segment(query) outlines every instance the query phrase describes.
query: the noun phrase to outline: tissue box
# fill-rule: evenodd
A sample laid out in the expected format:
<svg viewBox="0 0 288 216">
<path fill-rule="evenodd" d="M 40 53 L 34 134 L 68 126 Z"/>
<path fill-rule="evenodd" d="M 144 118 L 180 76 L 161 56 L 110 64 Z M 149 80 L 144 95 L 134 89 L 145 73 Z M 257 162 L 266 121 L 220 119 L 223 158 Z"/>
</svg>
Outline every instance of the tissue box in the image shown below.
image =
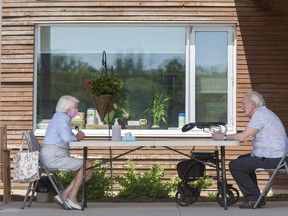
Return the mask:
<svg viewBox="0 0 288 216">
<path fill-rule="evenodd" d="M 128 126 L 139 126 L 140 125 L 139 121 L 133 120 L 129 120 L 127 123 Z"/>
<path fill-rule="evenodd" d="M 122 141 L 135 141 L 136 139 L 136 137 L 134 136 L 122 136 Z"/>
</svg>

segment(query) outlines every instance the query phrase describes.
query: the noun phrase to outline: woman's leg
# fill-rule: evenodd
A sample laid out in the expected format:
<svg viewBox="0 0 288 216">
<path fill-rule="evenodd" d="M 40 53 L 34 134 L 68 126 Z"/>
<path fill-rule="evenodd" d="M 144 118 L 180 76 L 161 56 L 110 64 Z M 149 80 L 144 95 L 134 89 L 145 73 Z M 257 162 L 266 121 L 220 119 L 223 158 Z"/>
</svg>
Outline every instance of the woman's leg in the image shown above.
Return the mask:
<svg viewBox="0 0 288 216">
<path fill-rule="evenodd" d="M 83 165 L 77 172 L 76 176 L 75 177 L 71 182 L 68 187 L 64 190 L 62 194 L 64 199 L 66 200 L 69 198 L 72 202 L 77 203 L 77 194 L 79 189 L 82 184 L 83 169 Z M 92 175 L 92 169 L 88 169 L 93 165 L 93 162 L 91 160 L 87 160 L 86 163 L 86 171 L 86 182 L 91 179 Z"/>
</svg>

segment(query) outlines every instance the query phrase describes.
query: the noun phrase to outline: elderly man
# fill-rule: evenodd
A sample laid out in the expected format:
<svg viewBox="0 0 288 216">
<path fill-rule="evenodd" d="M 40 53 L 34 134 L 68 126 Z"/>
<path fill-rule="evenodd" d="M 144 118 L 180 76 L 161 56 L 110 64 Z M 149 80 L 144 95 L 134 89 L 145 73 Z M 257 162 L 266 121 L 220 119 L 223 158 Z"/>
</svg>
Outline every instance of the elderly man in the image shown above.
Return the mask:
<svg viewBox="0 0 288 216">
<path fill-rule="evenodd" d="M 251 154 L 243 155 L 234 160 L 231 161 L 229 165 L 230 171 L 232 175 L 243 195 L 245 201 L 239 205 L 239 208 L 252 208 L 260 195 L 260 191 L 257 183 L 257 179 L 255 171 L 256 168 L 275 168 L 278 164 L 281 158 L 288 147 L 288 141 L 285 129 L 281 121 L 277 116 L 277 115 L 267 108 L 265 104 L 265 100 L 263 99 L 262 95 L 257 92 L 249 92 L 244 97 L 242 107 L 243 105 L 244 114 L 250 118 L 250 120 L 245 130 L 239 133 L 227 136 L 220 132 L 217 132 L 212 135 L 213 140 L 232 140 L 245 141 L 249 139 L 253 139 L 253 150 Z M 264 199 L 259 203 L 258 207 L 264 206 L 266 204 Z"/>
</svg>

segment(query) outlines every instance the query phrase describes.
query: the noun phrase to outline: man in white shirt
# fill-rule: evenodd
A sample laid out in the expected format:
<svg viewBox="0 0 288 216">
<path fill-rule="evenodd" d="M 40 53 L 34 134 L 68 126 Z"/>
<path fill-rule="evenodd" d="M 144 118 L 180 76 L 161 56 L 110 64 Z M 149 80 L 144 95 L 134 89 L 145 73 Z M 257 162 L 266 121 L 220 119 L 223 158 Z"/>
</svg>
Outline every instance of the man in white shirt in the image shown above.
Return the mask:
<svg viewBox="0 0 288 216">
<path fill-rule="evenodd" d="M 286 132 L 282 122 L 275 113 L 274 113 L 266 107 L 264 98 L 257 92 L 249 92 L 244 97 L 242 107 L 243 105 L 244 114 L 250 118 L 250 120 L 246 128 L 243 132 L 227 136 L 220 132 L 215 133 L 211 136 L 215 140 L 232 140 L 245 141 L 249 139 L 253 139 L 253 150 L 251 154 L 243 155 L 234 160 L 231 161 L 229 165 L 230 171 L 232 175 L 243 195 L 245 201 L 239 205 L 239 208 L 252 208 L 260 195 L 260 191 L 257 182 L 257 177 L 255 171 L 256 168 L 275 168 L 278 164 L 281 158 L 288 147 L 288 141 Z M 259 203 L 258 207 L 264 206 L 266 204 L 264 199 Z"/>
</svg>

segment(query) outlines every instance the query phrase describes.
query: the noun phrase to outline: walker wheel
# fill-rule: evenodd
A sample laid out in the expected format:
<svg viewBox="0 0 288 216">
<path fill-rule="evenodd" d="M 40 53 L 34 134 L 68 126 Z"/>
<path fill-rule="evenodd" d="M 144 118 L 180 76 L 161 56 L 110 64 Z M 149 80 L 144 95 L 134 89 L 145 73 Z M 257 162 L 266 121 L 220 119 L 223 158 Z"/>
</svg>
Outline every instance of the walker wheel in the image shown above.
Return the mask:
<svg viewBox="0 0 288 216">
<path fill-rule="evenodd" d="M 194 197 L 193 198 L 193 193 L 188 189 L 184 187 L 180 187 L 178 191 L 176 193 L 175 198 L 177 203 L 181 206 L 187 206 L 191 204 L 196 201 Z"/>
<path fill-rule="evenodd" d="M 234 192 L 233 194 L 232 190 L 227 190 L 226 196 L 227 202 L 227 206 L 231 206 L 229 205 L 234 204 L 236 199 L 234 199 Z M 217 200 L 218 204 L 222 207 L 224 207 L 224 200 L 220 191 L 219 193 L 218 191 L 217 196 Z M 239 197 L 238 198 L 239 200 Z"/>
<path fill-rule="evenodd" d="M 234 199 L 232 204 L 234 204 L 238 202 L 239 200 L 240 195 L 238 190 L 236 188 L 232 187 L 230 187 L 229 190 L 231 190 L 234 196 Z"/>
</svg>

